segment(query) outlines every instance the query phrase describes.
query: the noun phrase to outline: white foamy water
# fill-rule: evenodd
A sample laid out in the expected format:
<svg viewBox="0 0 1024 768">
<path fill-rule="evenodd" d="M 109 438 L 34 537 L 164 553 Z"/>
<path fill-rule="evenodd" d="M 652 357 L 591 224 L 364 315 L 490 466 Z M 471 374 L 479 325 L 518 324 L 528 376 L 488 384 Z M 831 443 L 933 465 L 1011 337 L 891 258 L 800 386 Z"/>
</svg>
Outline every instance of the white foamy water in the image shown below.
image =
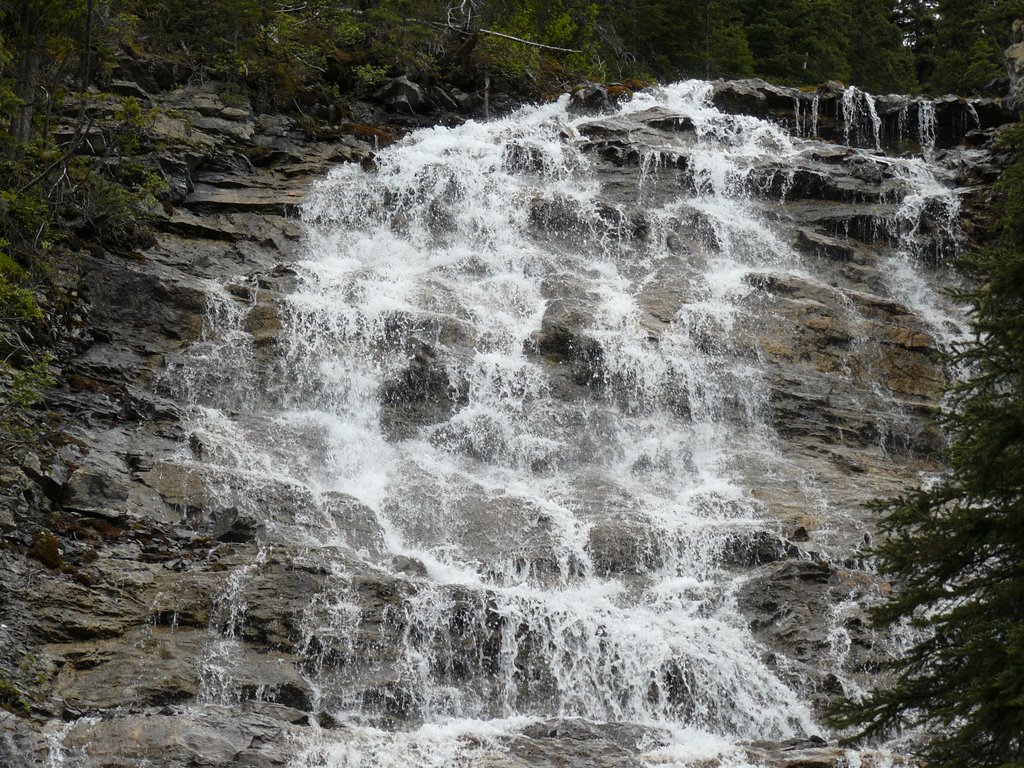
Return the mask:
<svg viewBox="0 0 1024 768">
<path fill-rule="evenodd" d="M 307 255 L 297 266 L 297 287 L 284 300 L 279 350 L 262 368 L 243 328 L 246 306 L 223 291 L 213 302 L 208 337 L 176 375 L 196 403 L 192 433 L 204 447 L 201 465 L 223 481 L 210 491 L 238 506 L 265 509 L 268 540 L 301 545 L 321 558 L 332 579 L 329 590 L 310 596 L 301 648 L 319 706 L 343 725 L 303 746 L 294 765 L 444 767 L 484 763 L 522 729 L 549 717 L 650 726 L 668 735 L 644 754 L 652 766 L 714 759 L 741 766 L 737 743 L 821 734 L 804 696 L 791 688 L 736 606 L 743 579 L 722 555 L 737 536 L 778 528 L 745 479 L 747 467 L 776 451 L 762 371 L 734 329 L 750 310 L 751 275 L 806 274 L 806 266 L 757 206 L 748 180 L 765 157 L 783 163 L 805 145 L 768 122 L 724 115 L 710 105 L 708 84 L 689 82 L 637 95 L 619 115 L 659 108 L 693 121 L 693 134 L 647 154 L 628 191 L 611 196 L 579 138 L 596 119 L 570 115 L 563 100 L 486 123 L 422 130 L 378 154 L 374 173 L 343 165 L 314 188 L 304 213 Z M 907 191 L 894 223 L 902 245 L 891 270 L 893 297 L 927 314 L 938 327 L 947 321 L 924 282 L 915 282 L 917 220 L 926 206 L 951 197 L 922 164 L 900 162 Z M 229 656 L 247 606 L 226 594 L 219 605 L 221 630 L 203 673 L 207 700 L 236 700 Z M 404 585 L 373 628 L 377 651 L 366 651 L 369 615 L 356 586 L 365 575 Z M 366 512 L 380 539 L 360 541 L 335 515 L 339 502 Z M 686 181 L 665 194 L 665 157 L 686 155 Z M 877 146 L 880 126 L 870 97 L 851 88 L 843 108 L 869 111 Z M 645 236 L 622 236 L 640 209 Z M 837 632 L 834 664 L 842 663 L 844 638 Z"/>
</svg>

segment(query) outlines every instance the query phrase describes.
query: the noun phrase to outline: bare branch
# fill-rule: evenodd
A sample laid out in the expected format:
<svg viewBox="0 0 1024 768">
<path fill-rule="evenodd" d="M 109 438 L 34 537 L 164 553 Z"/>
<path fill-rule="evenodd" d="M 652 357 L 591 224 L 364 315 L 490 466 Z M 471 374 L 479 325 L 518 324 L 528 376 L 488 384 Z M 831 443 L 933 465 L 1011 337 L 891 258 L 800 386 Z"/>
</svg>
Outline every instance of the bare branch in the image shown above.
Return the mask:
<svg viewBox="0 0 1024 768">
<path fill-rule="evenodd" d="M 441 29 L 446 29 L 464 35 L 469 35 L 480 33 L 502 38 L 530 46 L 547 50 L 569 53 L 583 53 L 582 50 L 555 46 L 539 43 L 486 28 L 471 29 L 468 24 L 477 6 L 477 0 L 460 0 L 458 4 L 448 7 L 448 23 L 416 18 L 406 18 L 402 20 L 411 23 L 416 23 Z M 465 26 L 460 26 L 452 23 L 452 15 L 456 13 L 467 13 L 467 20 Z M 353 10 L 348 11 L 355 15 L 363 15 L 361 11 Z"/>
<path fill-rule="evenodd" d="M 577 49 L 572 49 L 548 45 L 535 42 L 516 37 L 504 33 L 482 28 L 478 30 L 478 32 L 514 41 L 523 44 L 548 50 L 571 53 L 582 53 L 582 51 Z"/>
<path fill-rule="evenodd" d="M 51 171 L 67 162 L 85 140 L 93 124 L 91 117 L 88 122 L 83 127 L 80 121 L 76 128 L 76 134 L 73 138 L 68 149 L 65 154 L 45 168 L 42 172 L 18 189 L 17 194 L 23 193 L 44 179 Z"/>
</svg>

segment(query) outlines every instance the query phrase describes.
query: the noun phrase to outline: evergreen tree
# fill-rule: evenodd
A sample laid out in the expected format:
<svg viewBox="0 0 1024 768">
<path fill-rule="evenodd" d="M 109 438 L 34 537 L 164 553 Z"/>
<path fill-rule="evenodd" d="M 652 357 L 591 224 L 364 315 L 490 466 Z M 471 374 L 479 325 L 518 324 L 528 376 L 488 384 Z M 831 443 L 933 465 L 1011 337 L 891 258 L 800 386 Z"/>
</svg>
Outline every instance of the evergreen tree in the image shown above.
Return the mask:
<svg viewBox="0 0 1024 768">
<path fill-rule="evenodd" d="M 894 18 L 894 10 L 890 0 L 849 0 L 849 10 L 852 22 L 849 27 L 848 42 L 848 57 L 850 65 L 850 81 L 866 90 L 877 93 L 913 91 L 916 85 L 911 50 L 903 45 L 902 33 Z"/>
<path fill-rule="evenodd" d="M 755 60 L 755 69 L 758 75 L 770 80 L 794 84 L 815 84 L 831 79 L 848 81 L 850 74 L 846 34 L 851 24 L 847 3 L 840 0 L 782 0 L 769 4 L 754 0 L 747 0 L 745 4 L 745 16 L 748 37 Z"/>
<path fill-rule="evenodd" d="M 73 58 L 77 45 L 69 34 L 70 30 L 83 28 L 86 3 L 82 0 L 22 0 L 16 3 L 0 4 L 0 35 L 8 41 L 9 53 L 0 59 L 9 59 L 11 68 L 11 90 L 17 101 L 8 129 L 13 146 L 16 150 L 32 138 L 34 119 L 40 103 L 40 87 L 47 66 L 60 65 L 64 59 Z"/>
<path fill-rule="evenodd" d="M 745 32 L 742 6 L 738 0 L 698 0 L 694 3 L 677 0 L 632 0 L 627 3 L 617 4 L 609 3 L 610 17 L 629 48 L 657 75 L 669 79 L 684 77 L 716 78 L 750 76 L 754 71 L 754 60 Z"/>
<path fill-rule="evenodd" d="M 693 74 L 707 78 L 722 77 L 744 77 L 754 73 L 754 60 L 744 28 L 744 20 L 738 4 L 735 0 L 702 0 L 694 4 L 696 33 L 694 37 L 699 43 L 696 66 L 690 68 Z"/>
<path fill-rule="evenodd" d="M 860 737 L 879 735 L 908 726 L 922 726 L 930 736 L 921 755 L 934 768 L 1007 768 L 1024 766 L 1024 160 L 1018 160 L 1004 175 L 1000 185 L 1006 201 L 1002 233 L 997 245 L 963 260 L 963 266 L 980 287 L 963 295 L 970 305 L 973 340 L 956 348 L 952 359 L 968 371 L 967 378 L 951 390 L 951 407 L 943 423 L 950 439 L 949 472 L 936 484 L 878 504 L 884 541 L 875 550 L 881 570 L 895 578 L 899 591 L 872 616 L 878 627 L 890 627 L 908 621 L 922 630 L 923 636 L 904 657 L 889 664 L 895 681 L 875 689 L 862 702 L 842 704 L 834 713 L 835 725 L 860 728 Z M 1016 128 L 1009 140 L 1015 150 L 1024 153 L 1024 128 Z"/>
<path fill-rule="evenodd" d="M 904 44 L 908 47 L 913 57 L 915 78 L 918 84 L 929 82 L 935 67 L 934 57 L 936 14 L 936 0 L 897 0 L 894 9 L 894 20 L 901 32 Z"/>
<path fill-rule="evenodd" d="M 934 70 L 926 85 L 934 92 L 979 93 L 990 81 L 1003 75 L 1003 52 L 1010 41 L 1013 21 L 1017 18 L 1024 18 L 1024 0 L 938 0 L 936 11 L 934 52 L 933 50 Z"/>
</svg>

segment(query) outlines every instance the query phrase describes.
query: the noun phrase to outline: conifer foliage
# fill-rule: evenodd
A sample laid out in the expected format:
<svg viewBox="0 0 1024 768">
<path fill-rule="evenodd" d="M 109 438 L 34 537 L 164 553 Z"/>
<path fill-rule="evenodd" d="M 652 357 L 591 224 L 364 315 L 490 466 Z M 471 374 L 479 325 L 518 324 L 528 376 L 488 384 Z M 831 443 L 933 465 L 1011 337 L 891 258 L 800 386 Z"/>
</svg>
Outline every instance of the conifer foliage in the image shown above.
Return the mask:
<svg viewBox="0 0 1024 768">
<path fill-rule="evenodd" d="M 1024 766 L 1024 161 L 1019 160 L 1005 172 L 1000 185 L 1006 203 L 1001 236 L 996 246 L 963 259 L 963 269 L 978 281 L 979 287 L 962 295 L 969 303 L 973 338 L 955 349 L 953 358 L 968 374 L 951 390 L 951 404 L 944 425 L 950 440 L 948 474 L 937 484 L 876 505 L 883 514 L 880 527 L 885 538 L 876 551 L 881 570 L 896 579 L 896 595 L 876 610 L 873 619 L 880 628 L 908 622 L 925 631 L 905 656 L 890 663 L 895 682 L 875 689 L 864 701 L 842 705 L 833 713 L 836 725 L 859 728 L 861 738 L 882 735 L 909 726 L 921 726 L 929 736 L 922 755 L 933 768 L 1004 768 Z M 1005 141 L 1024 155 L 1024 129 L 1016 128 Z"/>
</svg>

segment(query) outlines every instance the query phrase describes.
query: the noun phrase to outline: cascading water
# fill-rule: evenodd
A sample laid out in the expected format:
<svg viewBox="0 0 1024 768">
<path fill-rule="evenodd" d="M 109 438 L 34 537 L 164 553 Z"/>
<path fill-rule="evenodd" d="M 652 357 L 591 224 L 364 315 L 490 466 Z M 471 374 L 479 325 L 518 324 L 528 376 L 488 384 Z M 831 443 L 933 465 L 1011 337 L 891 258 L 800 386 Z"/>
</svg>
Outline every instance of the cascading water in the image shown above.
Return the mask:
<svg viewBox="0 0 1024 768">
<path fill-rule="evenodd" d="M 756 286 L 776 273 L 810 279 L 808 263 L 779 232 L 755 194 L 757 173 L 767 157 L 781 166 L 811 146 L 756 118 L 725 116 L 709 105 L 707 84 L 685 83 L 638 96 L 608 120 L 654 117 L 679 131 L 647 147 L 634 176 L 597 173 L 593 137 L 602 135 L 601 118 L 571 116 L 564 100 L 491 122 L 420 131 L 378 155 L 374 172 L 343 166 L 315 188 L 305 209 L 308 253 L 279 312 L 284 331 L 272 356 L 255 349 L 243 331 L 248 304 L 221 290 L 207 336 L 173 375 L 195 404 L 191 434 L 224 507 L 263 516 L 265 552 L 293 543 L 330 575 L 330 588 L 311 595 L 298 648 L 320 709 L 342 724 L 298 749 L 295 766 L 442 766 L 482 764 L 522 730 L 547 718 L 637 724 L 663 734 L 647 755 L 660 765 L 729 757 L 740 742 L 819 734 L 811 708 L 752 634 L 736 602 L 745 574 L 729 564 L 729 548 L 753 532 L 779 529 L 748 478 L 777 459 L 767 384 L 741 328 L 750 327 Z M 240 594 L 252 564 L 238 568 L 219 607 L 203 690 L 209 700 L 233 701 L 231 645 L 248 608 Z M 919 161 L 895 161 L 905 190 L 896 235 L 914 242 L 925 201 L 949 194 Z M 392 581 L 390 596 L 366 603 L 367 572 Z M 850 110 L 869 110 L 877 146 L 879 123 L 869 97 L 850 89 Z M 835 634 L 836 658 L 846 653 L 842 633 Z"/>
<path fill-rule="evenodd" d="M 920 100 L 918 104 L 918 131 L 919 141 L 924 159 L 931 161 L 934 156 L 936 140 L 936 116 L 934 103 L 928 100 Z"/>
<path fill-rule="evenodd" d="M 892 225 L 897 247 L 888 269 L 889 287 L 892 296 L 912 308 L 947 346 L 964 335 L 966 329 L 953 302 L 936 292 L 924 275 L 928 269 L 941 268 L 959 249 L 962 238 L 959 226 L 960 199 L 937 180 L 924 161 L 915 158 L 900 168 L 908 190 L 897 210 Z M 921 139 L 926 158 L 933 153 Z M 922 137 L 928 136 L 922 122 Z"/>
<path fill-rule="evenodd" d="M 867 142 L 868 137 L 862 135 L 862 125 L 866 119 L 870 124 L 873 147 L 877 150 L 881 150 L 881 131 L 882 123 L 877 111 L 874 97 L 854 86 L 850 86 L 844 91 L 842 101 L 842 116 L 844 131 L 845 143 L 849 145 L 853 143 L 860 144 Z"/>
</svg>

